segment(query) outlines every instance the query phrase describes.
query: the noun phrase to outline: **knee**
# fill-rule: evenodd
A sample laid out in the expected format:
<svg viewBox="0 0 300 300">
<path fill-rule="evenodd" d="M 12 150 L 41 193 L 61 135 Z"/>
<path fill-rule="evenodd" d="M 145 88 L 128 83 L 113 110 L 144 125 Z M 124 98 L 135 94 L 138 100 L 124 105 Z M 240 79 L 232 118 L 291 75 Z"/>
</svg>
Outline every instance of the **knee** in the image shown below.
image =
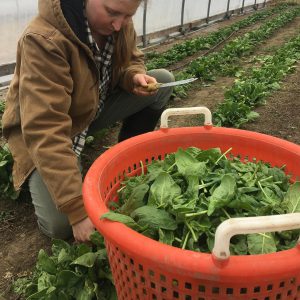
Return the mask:
<svg viewBox="0 0 300 300">
<path fill-rule="evenodd" d="M 148 75 L 153 77 L 156 78 L 157 82 L 164 83 L 171 82 L 175 81 L 174 75 L 169 71 L 165 69 L 155 69 L 147 72 Z"/>
<path fill-rule="evenodd" d="M 38 221 L 38 224 L 41 231 L 46 235 L 51 238 L 57 239 L 61 239 L 65 240 L 70 238 L 73 236 L 72 229 L 67 219 L 65 220 L 48 220 L 48 222 L 47 223 Z"/>
</svg>

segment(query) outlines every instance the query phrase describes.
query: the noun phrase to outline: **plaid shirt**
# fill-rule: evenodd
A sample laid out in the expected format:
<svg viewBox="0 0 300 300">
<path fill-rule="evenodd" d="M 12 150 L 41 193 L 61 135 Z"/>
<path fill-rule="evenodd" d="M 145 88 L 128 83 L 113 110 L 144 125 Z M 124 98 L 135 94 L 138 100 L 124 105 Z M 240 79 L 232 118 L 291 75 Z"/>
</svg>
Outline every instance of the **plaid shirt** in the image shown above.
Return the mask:
<svg viewBox="0 0 300 300">
<path fill-rule="evenodd" d="M 99 99 L 98 110 L 95 119 L 96 119 L 104 106 L 104 102 L 108 94 L 108 91 L 111 78 L 112 68 L 112 56 L 114 48 L 113 38 L 112 36 L 108 36 L 105 44 L 103 49 L 101 51 L 92 36 L 91 31 L 86 17 L 85 10 L 84 6 L 84 12 L 86 27 L 88 45 L 92 51 L 94 56 L 97 67 L 99 71 L 99 77 L 100 75 L 99 82 L 100 82 L 99 89 Z M 88 127 L 73 139 L 73 150 L 78 157 L 80 155 L 84 147 L 87 134 L 88 130 Z"/>
</svg>

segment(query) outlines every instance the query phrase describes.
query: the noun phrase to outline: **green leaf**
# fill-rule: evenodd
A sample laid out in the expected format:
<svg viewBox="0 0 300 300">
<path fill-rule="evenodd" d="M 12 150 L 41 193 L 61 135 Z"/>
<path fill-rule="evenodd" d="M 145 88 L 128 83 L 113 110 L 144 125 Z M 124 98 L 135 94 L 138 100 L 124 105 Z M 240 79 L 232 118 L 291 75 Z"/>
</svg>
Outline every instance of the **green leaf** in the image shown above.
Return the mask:
<svg viewBox="0 0 300 300">
<path fill-rule="evenodd" d="M 79 257 L 74 261 L 71 263 L 74 264 L 84 266 L 89 268 L 93 266 L 97 257 L 97 253 L 89 252 L 90 253 L 86 253 Z"/>
<path fill-rule="evenodd" d="M 63 248 L 63 250 L 62 248 L 58 256 L 58 260 L 57 260 L 59 264 L 69 261 L 71 261 L 72 260 L 68 253 L 67 253 L 66 249 Z"/>
<path fill-rule="evenodd" d="M 38 257 L 38 265 L 41 269 L 42 270 L 50 274 L 55 275 L 57 271 L 54 261 L 50 258 L 49 257 L 43 249 L 42 248 L 39 252 Z"/>
<path fill-rule="evenodd" d="M 106 213 L 101 216 L 101 219 L 108 219 L 108 220 L 122 223 L 131 228 L 137 231 L 138 231 L 141 229 L 139 225 L 130 217 L 122 214 L 116 213 L 111 211 Z"/>
<path fill-rule="evenodd" d="M 94 231 L 90 236 L 90 238 L 91 242 L 99 248 L 105 248 L 104 239 L 102 235 L 97 231 Z"/>
<path fill-rule="evenodd" d="M 61 270 L 57 275 L 57 287 L 60 287 L 65 289 L 69 289 L 76 286 L 78 282 L 82 277 L 74 272 L 69 270 Z"/>
<path fill-rule="evenodd" d="M 145 227 L 150 226 L 148 227 L 156 229 L 158 230 L 159 228 L 169 230 L 174 230 L 178 227 L 177 226 L 176 222 L 168 212 L 164 210 L 162 210 L 152 206 L 144 206 L 139 208 L 132 212 L 131 216 L 141 227 Z"/>
<path fill-rule="evenodd" d="M 176 163 L 179 173 L 183 174 L 185 177 L 190 176 L 195 176 L 202 177 L 205 175 L 206 171 L 206 163 L 204 162 L 200 162 L 194 157 L 187 152 L 180 148 L 179 148 L 177 152 L 175 154 L 175 159 Z"/>
<path fill-rule="evenodd" d="M 274 237 L 272 233 L 263 233 L 261 234 L 251 234 L 247 236 L 247 241 L 249 254 L 253 255 L 258 254 L 263 254 L 272 253 L 277 251 L 276 245 Z"/>
<path fill-rule="evenodd" d="M 287 205 L 287 213 L 291 213 L 300 212 L 300 182 L 295 182 L 288 190 L 283 201 L 283 204 Z"/>
<path fill-rule="evenodd" d="M 162 171 L 151 186 L 149 195 L 148 204 L 149 205 L 160 207 L 165 207 L 172 202 L 173 199 L 181 194 L 181 188 L 176 184 L 174 180 L 168 173 Z"/>
<path fill-rule="evenodd" d="M 139 185 L 134 188 L 133 189 L 127 200 L 126 198 L 124 205 L 118 210 L 120 214 L 121 213 L 126 215 L 130 215 L 132 211 L 144 205 L 145 205 L 144 200 L 144 198 L 149 189 L 149 186 L 146 184 L 143 184 Z"/>
<path fill-rule="evenodd" d="M 45 299 L 46 294 L 47 290 L 48 289 L 45 289 L 43 290 L 33 294 L 26 299 L 28 300 L 38 300 Z"/>
<path fill-rule="evenodd" d="M 209 199 L 208 212 L 209 217 L 217 208 L 219 208 L 223 207 L 228 204 L 233 197 L 234 197 L 236 189 L 236 183 L 235 179 L 232 175 L 226 174 L 222 177 L 221 182 L 221 184 L 216 188 Z"/>
<path fill-rule="evenodd" d="M 48 289 L 54 286 L 55 284 L 56 277 L 45 272 L 42 272 L 39 277 L 38 280 L 38 287 L 37 285 L 38 291 L 42 291 L 43 290 Z"/>
<path fill-rule="evenodd" d="M 174 241 L 175 235 L 174 236 L 174 231 L 166 230 L 164 230 L 160 228 L 159 231 L 159 241 L 163 243 L 168 245 L 172 245 Z"/>
</svg>

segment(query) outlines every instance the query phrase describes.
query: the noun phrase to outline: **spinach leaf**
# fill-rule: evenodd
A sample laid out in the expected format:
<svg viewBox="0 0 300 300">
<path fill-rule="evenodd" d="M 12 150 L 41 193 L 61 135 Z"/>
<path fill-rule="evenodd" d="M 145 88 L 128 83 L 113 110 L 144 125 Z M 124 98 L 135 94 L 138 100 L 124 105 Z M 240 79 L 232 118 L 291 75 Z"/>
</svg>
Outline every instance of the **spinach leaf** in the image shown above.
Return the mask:
<svg viewBox="0 0 300 300">
<path fill-rule="evenodd" d="M 148 205 L 150 205 L 164 208 L 170 204 L 172 203 L 173 199 L 181 194 L 181 188 L 177 185 L 173 179 L 169 174 L 165 172 L 161 172 L 150 187 L 150 191 L 148 201 Z"/>
<path fill-rule="evenodd" d="M 150 228 L 157 229 L 158 231 L 159 228 L 169 230 L 174 230 L 178 227 L 175 221 L 171 215 L 166 211 L 152 206 L 144 206 L 139 208 L 138 208 L 131 213 L 131 217 L 136 221 L 139 226 L 143 228 L 149 226 Z"/>
<path fill-rule="evenodd" d="M 261 233 L 259 234 L 251 234 L 247 236 L 248 249 L 249 253 L 253 255 L 258 254 L 263 254 L 272 253 L 277 251 L 276 245 L 274 237 L 272 233 Z"/>
<path fill-rule="evenodd" d="M 209 199 L 208 213 L 207 211 L 208 216 L 212 215 L 215 210 L 222 207 L 226 206 L 234 196 L 235 195 L 236 187 L 236 183 L 235 179 L 232 175 L 228 174 L 227 174 L 222 177 L 221 183 L 214 191 Z"/>
</svg>

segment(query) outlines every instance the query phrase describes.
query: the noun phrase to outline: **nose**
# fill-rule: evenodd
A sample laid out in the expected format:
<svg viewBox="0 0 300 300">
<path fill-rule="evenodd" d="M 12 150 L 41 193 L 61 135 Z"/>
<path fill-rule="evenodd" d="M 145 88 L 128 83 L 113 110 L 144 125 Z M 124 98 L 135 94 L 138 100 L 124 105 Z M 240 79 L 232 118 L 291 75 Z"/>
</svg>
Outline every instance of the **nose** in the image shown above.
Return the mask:
<svg viewBox="0 0 300 300">
<path fill-rule="evenodd" d="M 115 19 L 112 23 L 113 29 L 116 31 L 120 31 L 121 28 L 124 22 L 124 18 L 119 18 Z"/>
</svg>

